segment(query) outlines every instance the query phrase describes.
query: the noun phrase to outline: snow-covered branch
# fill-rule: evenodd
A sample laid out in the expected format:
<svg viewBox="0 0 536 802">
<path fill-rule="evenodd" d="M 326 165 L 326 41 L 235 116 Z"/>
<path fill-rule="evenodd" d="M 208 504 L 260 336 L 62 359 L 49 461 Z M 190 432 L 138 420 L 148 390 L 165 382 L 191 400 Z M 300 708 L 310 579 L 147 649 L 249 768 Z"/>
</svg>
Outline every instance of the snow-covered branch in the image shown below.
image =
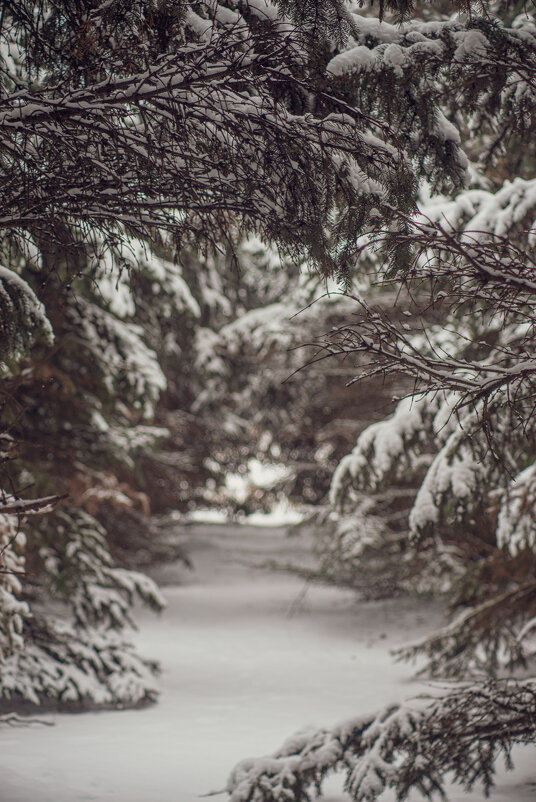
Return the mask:
<svg viewBox="0 0 536 802">
<path fill-rule="evenodd" d="M 366 716 L 345 722 L 333 728 L 299 734 L 290 739 L 273 756 L 243 761 L 232 771 L 227 788 L 232 802 L 309 802 L 328 774 L 334 771 L 345 773 L 345 789 L 355 802 L 374 802 L 388 789 L 393 789 L 399 799 L 404 799 L 413 788 L 429 798 L 433 793 L 444 794 L 443 780 L 447 774 L 468 789 L 480 782 L 487 792 L 493 784 L 494 767 L 501 753 L 509 766 L 511 747 L 517 743 L 533 743 L 536 739 L 536 689 L 534 681 L 516 682 L 505 681 L 463 685 L 444 695 L 420 698 L 387 708 L 376 716 Z"/>
<path fill-rule="evenodd" d="M 46 70 L 66 69 L 64 80 L 35 82 L 25 91 L 14 87 L 0 98 L 0 143 L 5 155 L 2 165 L 5 191 L 0 204 L 0 227 L 39 229 L 49 222 L 83 220 L 98 226 L 121 223 L 138 232 L 158 225 L 190 238 L 217 241 L 241 223 L 292 249 L 306 244 L 311 255 L 329 269 L 330 246 L 319 222 L 328 220 L 335 206 L 335 196 L 347 198 L 344 227 L 355 226 L 353 207 L 359 208 L 361 217 L 388 194 L 397 206 L 397 195 L 391 188 L 411 179 L 403 154 L 392 144 L 388 128 L 324 90 L 313 113 L 312 97 L 318 93 L 301 37 L 302 28 L 284 20 L 249 23 L 236 12 L 206 3 L 206 21 L 191 11 L 177 24 L 173 44 L 148 60 L 146 46 L 131 54 L 130 67 L 118 60 L 118 47 L 106 40 L 111 59 L 99 58 L 98 68 L 87 70 L 82 81 L 79 65 L 57 63 L 58 53 L 53 54 Z M 9 43 L 21 22 L 6 12 L 3 36 Z M 96 39 L 104 35 L 90 15 L 85 23 Z M 294 94 L 296 102 L 290 105 L 281 98 Z M 30 76 L 34 65 L 31 54 L 26 67 Z M 371 127 L 378 129 L 379 136 L 372 136 Z"/>
</svg>

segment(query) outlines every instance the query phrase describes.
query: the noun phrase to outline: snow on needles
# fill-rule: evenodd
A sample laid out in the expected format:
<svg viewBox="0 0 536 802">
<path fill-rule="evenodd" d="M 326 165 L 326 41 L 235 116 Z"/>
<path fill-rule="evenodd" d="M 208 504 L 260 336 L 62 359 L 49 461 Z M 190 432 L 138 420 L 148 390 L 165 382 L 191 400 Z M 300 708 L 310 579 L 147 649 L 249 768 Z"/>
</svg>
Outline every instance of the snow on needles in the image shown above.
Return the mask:
<svg viewBox="0 0 536 802">
<path fill-rule="evenodd" d="M 347 490 L 350 486 L 360 489 L 376 490 L 393 479 L 411 472 L 419 446 L 426 442 L 426 433 L 430 431 L 433 419 L 439 409 L 439 395 L 432 398 L 424 396 L 420 398 L 408 397 L 399 402 L 394 413 L 390 418 L 371 425 L 362 432 L 352 452 L 343 458 L 335 470 L 330 493 L 331 503 L 338 506 L 344 503 Z"/>
<path fill-rule="evenodd" d="M 0 265 L 0 299 L 12 316 L 12 320 L 8 324 L 8 329 L 14 326 L 14 322 L 18 317 L 23 325 L 15 326 L 18 330 L 14 335 L 13 343 L 16 350 L 23 351 L 40 334 L 47 342 L 52 343 L 54 337 L 52 327 L 48 319 L 43 305 L 38 299 L 31 287 L 14 271 Z"/>
</svg>

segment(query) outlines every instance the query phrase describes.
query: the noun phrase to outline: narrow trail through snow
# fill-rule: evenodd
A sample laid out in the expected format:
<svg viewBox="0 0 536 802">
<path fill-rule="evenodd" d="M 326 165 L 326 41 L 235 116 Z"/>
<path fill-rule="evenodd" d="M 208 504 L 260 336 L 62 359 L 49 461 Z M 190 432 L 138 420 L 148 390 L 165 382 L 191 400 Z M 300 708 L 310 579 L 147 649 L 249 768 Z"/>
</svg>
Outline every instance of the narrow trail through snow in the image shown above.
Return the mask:
<svg viewBox="0 0 536 802">
<path fill-rule="evenodd" d="M 306 584 L 293 575 L 251 567 L 272 559 L 305 563 L 309 544 L 301 537 L 288 538 L 282 529 L 198 525 L 188 528 L 189 548 L 196 570 L 188 571 L 178 564 L 161 565 L 153 574 L 163 584 L 169 607 L 160 618 L 140 610 L 137 640 L 141 653 L 162 662 L 161 695 L 158 705 L 143 710 L 42 716 L 55 722 L 54 728 L 35 726 L 0 730 L 0 802 L 193 802 L 205 793 L 223 788 L 230 769 L 241 758 L 273 752 L 288 735 L 305 726 L 325 726 L 423 690 L 412 678 L 412 667 L 394 663 L 388 650 L 434 628 L 442 618 L 439 606 L 413 601 L 362 603 L 349 591 Z M 518 771 L 499 778 L 495 802 L 527 802 L 536 798 L 536 770 L 529 754 L 524 752 Z M 453 788 L 452 800 L 482 800 L 482 791 L 468 796 Z M 333 782 L 326 792 L 325 802 L 344 799 Z"/>
</svg>

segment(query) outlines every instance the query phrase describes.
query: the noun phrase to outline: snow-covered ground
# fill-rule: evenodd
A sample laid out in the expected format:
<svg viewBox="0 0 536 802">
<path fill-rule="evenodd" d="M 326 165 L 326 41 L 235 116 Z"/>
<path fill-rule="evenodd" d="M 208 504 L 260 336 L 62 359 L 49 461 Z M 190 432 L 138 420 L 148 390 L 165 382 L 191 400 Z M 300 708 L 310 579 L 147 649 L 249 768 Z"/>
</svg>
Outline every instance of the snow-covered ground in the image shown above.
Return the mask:
<svg viewBox="0 0 536 802">
<path fill-rule="evenodd" d="M 169 607 L 160 618 L 140 610 L 137 640 L 144 654 L 162 661 L 160 704 L 141 710 L 70 715 L 46 715 L 41 718 L 54 721 L 54 728 L 35 725 L 0 730 L 0 802 L 191 802 L 210 791 L 223 789 L 230 769 L 240 759 L 273 751 L 285 738 L 303 726 L 324 726 L 422 690 L 422 684 L 412 680 L 412 667 L 393 663 L 388 650 L 435 627 L 441 618 L 440 606 L 411 601 L 359 603 L 350 591 L 307 585 L 295 576 L 252 568 L 250 564 L 271 560 L 306 561 L 307 543 L 300 538 L 286 538 L 282 529 L 195 525 L 188 530 L 195 571 L 189 573 L 180 565 L 161 566 L 154 574 L 164 585 Z M 532 751 L 518 752 L 517 771 L 499 775 L 495 802 L 527 802 L 536 798 L 536 767 Z M 481 789 L 469 795 L 452 788 L 452 800 L 483 800 Z M 344 799 L 335 780 L 326 789 L 325 802 Z"/>
</svg>

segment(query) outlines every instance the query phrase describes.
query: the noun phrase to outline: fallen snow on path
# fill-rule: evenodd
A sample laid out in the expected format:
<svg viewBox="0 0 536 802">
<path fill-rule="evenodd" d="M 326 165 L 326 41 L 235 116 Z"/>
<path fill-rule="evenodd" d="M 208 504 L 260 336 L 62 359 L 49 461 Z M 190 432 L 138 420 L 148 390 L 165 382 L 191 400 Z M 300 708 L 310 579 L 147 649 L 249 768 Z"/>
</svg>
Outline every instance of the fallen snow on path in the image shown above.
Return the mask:
<svg viewBox="0 0 536 802">
<path fill-rule="evenodd" d="M 242 758 L 272 752 L 294 731 L 305 726 L 324 726 L 421 691 L 423 686 L 412 679 L 412 667 L 393 663 L 388 650 L 433 628 L 440 622 L 440 606 L 411 601 L 359 603 L 350 591 L 309 585 L 292 575 L 254 568 L 251 564 L 273 560 L 303 562 L 308 544 L 299 538 L 286 538 L 282 529 L 197 525 L 188 529 L 194 572 L 189 572 L 179 565 L 161 566 L 154 575 L 163 584 L 169 607 L 159 619 L 140 610 L 137 640 L 141 652 L 162 662 L 161 699 L 155 707 L 132 711 L 42 716 L 56 723 L 51 729 L 37 726 L 0 730 L 1 802 L 192 802 L 208 792 L 223 789 L 230 769 Z M 528 802 L 536 797 L 536 772 L 530 750 L 524 751 L 515 772 L 500 776 L 494 802 Z M 345 799 L 334 780 L 326 790 L 325 802 Z M 469 795 L 453 788 L 452 801 L 482 800 L 482 791 Z"/>
</svg>

